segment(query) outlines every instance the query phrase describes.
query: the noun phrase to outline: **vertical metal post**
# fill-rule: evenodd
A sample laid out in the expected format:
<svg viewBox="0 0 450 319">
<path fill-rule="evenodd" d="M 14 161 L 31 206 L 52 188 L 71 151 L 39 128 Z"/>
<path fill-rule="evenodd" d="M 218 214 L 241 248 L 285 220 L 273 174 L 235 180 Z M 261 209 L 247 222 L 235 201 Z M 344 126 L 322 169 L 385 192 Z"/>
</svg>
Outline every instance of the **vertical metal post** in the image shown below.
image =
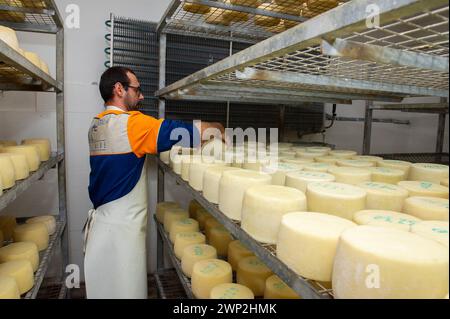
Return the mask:
<svg viewBox="0 0 450 319">
<path fill-rule="evenodd" d="M 110 67 L 113 67 L 114 57 L 114 28 L 115 18 L 113 13 L 111 13 L 110 18 L 111 24 L 111 28 L 110 35 L 111 33 L 110 40 Z"/>
<path fill-rule="evenodd" d="M 443 153 L 444 142 L 445 128 L 446 117 L 446 113 L 439 113 L 439 117 L 437 135 L 436 149 L 436 153 Z M 442 103 L 446 103 L 447 99 L 445 98 L 441 98 L 440 102 Z"/>
<path fill-rule="evenodd" d="M 157 162 L 157 171 L 158 176 L 157 187 L 157 202 L 163 202 L 164 200 L 165 182 L 164 184 L 165 178 L 164 172 L 163 170 L 160 166 L 158 160 Z M 164 269 L 164 244 L 163 239 L 158 230 L 157 233 L 157 272 L 162 269 Z"/>
<path fill-rule="evenodd" d="M 165 33 L 161 33 L 159 37 L 159 89 L 165 88 L 166 84 L 166 60 L 167 54 L 166 56 L 167 44 L 167 36 Z M 165 100 L 164 100 L 160 98 L 159 101 L 159 118 L 164 118 L 165 116 L 166 111 L 165 109 L 166 105 L 165 104 Z"/>
<path fill-rule="evenodd" d="M 230 113 L 230 103 L 231 102 L 227 101 L 226 118 L 226 126 L 224 127 L 228 128 L 229 127 Z M 234 33 L 230 32 L 230 39 L 231 37 L 229 48 L 229 56 L 232 56 L 233 54 L 233 39 L 232 41 L 233 34 Z"/>
<path fill-rule="evenodd" d="M 281 105 L 279 109 L 278 127 L 279 133 L 279 141 L 284 141 L 285 129 L 285 120 L 286 106 L 282 105 Z"/>
<path fill-rule="evenodd" d="M 371 150 L 371 143 L 373 112 L 373 101 L 366 101 L 365 111 L 364 132 L 363 150 L 363 154 L 366 155 L 370 154 Z"/>
</svg>

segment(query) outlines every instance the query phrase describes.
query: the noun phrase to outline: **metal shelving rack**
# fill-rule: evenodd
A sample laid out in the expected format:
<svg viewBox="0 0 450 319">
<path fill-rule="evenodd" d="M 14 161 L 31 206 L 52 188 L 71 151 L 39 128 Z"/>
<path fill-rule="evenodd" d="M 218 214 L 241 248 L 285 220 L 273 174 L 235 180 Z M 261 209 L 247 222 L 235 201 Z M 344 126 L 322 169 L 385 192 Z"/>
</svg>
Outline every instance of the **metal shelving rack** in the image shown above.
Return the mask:
<svg viewBox="0 0 450 319">
<path fill-rule="evenodd" d="M 66 227 L 67 221 L 65 157 L 64 112 L 64 29 L 63 20 L 58 10 L 54 0 L 9 0 L 4 4 L 0 4 L 0 25 L 6 26 L 18 31 L 52 34 L 56 35 L 56 80 L 45 73 L 0 39 L 0 90 L 9 91 L 55 92 L 56 97 L 57 141 L 57 153 L 48 161 L 42 164 L 38 171 L 30 175 L 26 180 L 19 182 L 12 188 L 0 196 L 0 212 L 17 197 L 21 194 L 53 167 L 57 167 L 58 174 L 59 215 L 57 219 L 58 223 L 57 232 L 51 237 L 50 244 L 46 251 L 41 254 L 41 263 L 38 271 L 35 276 L 35 285 L 31 291 L 25 295 L 25 299 L 34 299 L 37 295 L 57 246 L 61 245 L 63 265 L 68 264 L 68 232 Z M 61 269 L 60 280 L 61 287 L 59 297 L 64 298 L 67 291 L 63 285 L 65 269 Z"/>
</svg>

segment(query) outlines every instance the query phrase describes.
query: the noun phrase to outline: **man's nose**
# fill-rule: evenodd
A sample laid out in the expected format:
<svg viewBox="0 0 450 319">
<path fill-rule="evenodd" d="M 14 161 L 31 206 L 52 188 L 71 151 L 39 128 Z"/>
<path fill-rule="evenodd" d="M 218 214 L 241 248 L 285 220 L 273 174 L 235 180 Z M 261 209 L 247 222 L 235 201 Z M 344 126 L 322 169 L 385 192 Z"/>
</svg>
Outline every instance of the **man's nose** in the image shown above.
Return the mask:
<svg viewBox="0 0 450 319">
<path fill-rule="evenodd" d="M 141 93 L 140 92 L 139 99 L 140 101 L 144 100 L 144 95 Z"/>
</svg>

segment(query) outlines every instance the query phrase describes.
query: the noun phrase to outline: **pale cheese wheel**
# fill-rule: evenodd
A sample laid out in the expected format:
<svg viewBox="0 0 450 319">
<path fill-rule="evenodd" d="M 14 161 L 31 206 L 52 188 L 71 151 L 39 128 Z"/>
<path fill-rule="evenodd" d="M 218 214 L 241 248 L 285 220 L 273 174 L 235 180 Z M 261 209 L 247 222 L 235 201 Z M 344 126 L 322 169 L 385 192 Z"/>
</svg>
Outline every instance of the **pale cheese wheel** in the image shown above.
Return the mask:
<svg viewBox="0 0 450 319">
<path fill-rule="evenodd" d="M 248 158 L 243 162 L 242 167 L 243 169 L 255 171 L 261 171 L 263 167 L 269 165 L 270 161 L 269 159 L 256 159 L 256 156 L 255 159 L 250 159 Z"/>
<path fill-rule="evenodd" d="M 329 152 L 329 155 L 337 158 L 344 159 L 350 159 L 358 154 L 357 153 L 357 152 L 349 150 L 333 150 Z"/>
<path fill-rule="evenodd" d="M 28 224 L 40 223 L 44 223 L 46 225 L 49 235 L 53 235 L 55 233 L 56 229 L 56 220 L 54 216 L 48 215 L 46 216 L 39 216 L 27 219 L 26 222 Z"/>
<path fill-rule="evenodd" d="M 409 180 L 416 181 L 426 181 L 435 183 L 440 184 L 441 180 L 449 178 L 449 166 L 437 164 L 427 163 L 416 163 L 412 164 L 410 172 Z"/>
<path fill-rule="evenodd" d="M 385 183 L 373 182 L 367 182 L 356 185 L 363 189 L 367 192 L 366 203 L 366 209 L 384 210 L 388 210 L 400 212 L 403 211 L 404 200 L 408 198 L 408 191 L 403 188 L 399 186 Z"/>
<path fill-rule="evenodd" d="M 14 50 L 19 51 L 19 43 L 16 32 L 12 29 L 5 26 L 0 25 L 0 40 L 4 41 L 7 45 L 14 49 Z"/>
<path fill-rule="evenodd" d="M 12 140 L 0 140 L 0 146 L 6 147 L 13 146 L 17 146 L 17 142 Z"/>
<path fill-rule="evenodd" d="M 336 162 L 339 160 L 341 160 L 341 158 L 336 156 L 327 155 L 327 156 L 316 157 L 315 160 L 318 163 L 326 163 L 332 165 L 336 165 Z"/>
<path fill-rule="evenodd" d="M 216 286 L 220 284 L 227 283 L 232 283 L 232 271 L 231 267 L 227 262 L 217 259 L 209 259 L 205 260 L 201 260 L 195 263 L 192 273 L 191 282 L 192 287 L 192 291 L 195 297 L 199 299 L 208 299 L 210 296 L 211 290 Z"/>
<path fill-rule="evenodd" d="M 202 145 L 201 150 L 201 155 L 203 156 L 212 157 L 216 159 L 217 160 L 224 160 L 225 152 L 227 150 L 227 146 L 226 145 L 222 140 L 217 138 L 214 138 Z"/>
<path fill-rule="evenodd" d="M 7 276 L 3 275 L 0 275 L 0 298 L 1 300 L 10 299 L 20 299 L 20 292 L 16 281 L 14 277 Z"/>
<path fill-rule="evenodd" d="M 326 153 L 327 156 L 332 150 L 330 147 L 318 146 L 313 146 L 309 147 L 306 147 L 306 149 L 308 152 L 325 153 Z"/>
<path fill-rule="evenodd" d="M 396 229 L 370 226 L 360 226 L 346 230 L 341 236 L 337 250 L 333 271 L 333 280 L 332 285 L 335 298 L 340 299 L 404 299 L 441 298 L 448 292 L 449 278 L 449 252 L 447 247 L 428 239 L 423 238 L 415 234 Z"/>
<path fill-rule="evenodd" d="M 256 8 L 260 5 L 261 1 L 259 0 L 230 0 L 230 3 L 234 5 L 245 6 Z"/>
<path fill-rule="evenodd" d="M 362 168 L 374 167 L 377 165 L 373 162 L 360 160 L 346 159 L 344 160 L 340 160 L 336 162 L 337 166 L 345 167 Z"/>
<path fill-rule="evenodd" d="M 364 155 L 356 155 L 358 156 L 353 156 L 352 159 L 360 161 L 366 161 L 371 162 L 376 166 L 379 161 L 383 161 L 383 158 L 378 156 Z"/>
<path fill-rule="evenodd" d="M 181 258 L 181 265 L 183 273 L 189 278 L 191 279 L 194 266 L 198 261 L 204 260 L 217 259 L 217 252 L 215 248 L 209 245 L 204 244 L 193 244 L 186 246 L 183 250 Z"/>
<path fill-rule="evenodd" d="M 209 6 L 192 3 L 184 3 L 183 6 L 183 10 L 191 13 L 198 14 L 202 14 L 202 15 L 210 12 L 211 8 Z"/>
<path fill-rule="evenodd" d="M 193 219 L 189 218 L 185 218 L 174 222 L 170 228 L 170 231 L 169 238 L 172 243 L 175 243 L 176 237 L 176 235 L 180 233 L 191 232 L 198 232 L 199 230 L 199 226 L 197 221 Z"/>
<path fill-rule="evenodd" d="M 362 183 L 371 181 L 371 172 L 367 169 L 351 167 L 334 167 L 329 169 L 329 173 L 334 175 L 336 182 L 345 184 L 356 185 Z"/>
<path fill-rule="evenodd" d="M 300 296 L 291 288 L 283 281 L 276 275 L 273 275 L 266 279 L 264 294 L 264 299 L 300 299 Z"/>
<path fill-rule="evenodd" d="M 206 199 L 212 203 L 217 204 L 219 203 L 219 188 L 220 180 L 224 171 L 232 170 L 236 170 L 240 169 L 236 167 L 222 166 L 214 166 L 206 169 L 203 176 L 203 195 Z"/>
<path fill-rule="evenodd" d="M 302 151 L 306 151 L 306 147 L 304 146 L 292 146 L 290 149 L 293 151 L 298 152 Z"/>
<path fill-rule="evenodd" d="M 36 244 L 39 251 L 43 251 L 48 247 L 49 241 L 49 236 L 47 226 L 43 223 L 36 223 L 32 224 L 23 224 L 18 226 L 14 228 L 13 234 L 13 238 L 14 242 L 32 242 Z"/>
<path fill-rule="evenodd" d="M 303 171 L 298 172 L 294 172 L 286 174 L 286 179 L 285 184 L 286 186 L 295 188 L 305 193 L 307 189 L 307 185 L 314 182 L 334 182 L 335 178 L 333 175 L 325 173 L 317 172 Z"/>
<path fill-rule="evenodd" d="M 329 282 L 332 278 L 333 263 L 340 235 L 347 229 L 356 227 L 356 224 L 351 221 L 330 215 L 310 212 L 295 212 L 284 216 L 280 228 L 276 249 L 277 257 L 298 274 L 306 278 L 314 280 Z"/>
<path fill-rule="evenodd" d="M 442 198 L 449 199 L 449 188 L 441 185 L 429 182 L 421 181 L 402 181 L 396 184 L 406 189 L 409 193 L 409 197 L 416 196 L 437 197 Z"/>
<path fill-rule="evenodd" d="M 304 211 L 307 209 L 306 197 L 303 192 L 297 189 L 289 187 L 274 185 L 261 185 L 249 188 L 244 195 L 241 226 L 251 237 L 260 242 L 272 244 L 276 243 L 278 233 L 282 217 L 289 212 Z"/>
<path fill-rule="evenodd" d="M 8 241 L 12 239 L 13 232 L 16 226 L 17 226 L 16 219 L 15 217 L 11 216 L 0 216 L 0 230 L 2 231 L 4 238 L 4 240 Z"/>
<path fill-rule="evenodd" d="M 180 208 L 179 204 L 175 202 L 161 202 L 156 205 L 156 217 L 159 222 L 162 223 L 164 222 L 164 216 L 166 212 L 167 211 Z"/>
<path fill-rule="evenodd" d="M 405 231 L 410 231 L 412 226 L 422 221 L 421 220 L 413 216 L 405 214 L 392 211 L 382 210 L 362 210 L 354 214 L 353 220 L 359 225 L 366 225 L 384 227 L 390 228 L 394 228 Z"/>
<path fill-rule="evenodd" d="M 223 172 L 219 185 L 219 209 L 228 217 L 234 220 L 241 220 L 242 204 L 244 196 L 246 190 L 252 186 L 261 185 L 270 185 L 272 179 L 269 174 L 247 170 L 231 170 Z"/>
<path fill-rule="evenodd" d="M 200 229 L 203 230 L 205 229 L 205 223 L 208 218 L 211 217 L 211 216 L 208 211 L 207 211 L 202 207 L 196 211 L 196 220 L 198 221 Z"/>
<path fill-rule="evenodd" d="M 190 218 L 196 219 L 196 213 L 197 209 L 203 208 L 202 207 L 199 202 L 195 200 L 191 200 L 188 207 L 188 210 Z"/>
<path fill-rule="evenodd" d="M 355 212 L 365 209 L 366 199 L 367 193 L 364 189 L 351 185 L 332 182 L 317 182 L 308 184 L 306 193 L 308 205 L 308 210 L 314 212 L 325 213 L 351 220 Z"/>
<path fill-rule="evenodd" d="M 217 252 L 217 255 L 222 258 L 227 258 L 229 244 L 233 241 L 233 238 L 231 234 L 222 226 L 218 226 L 211 228 L 209 232 L 209 237 L 207 238 L 208 244 L 216 248 Z"/>
<path fill-rule="evenodd" d="M 444 198 L 428 197 L 415 196 L 407 198 L 404 202 L 403 211 L 407 214 L 414 216 L 423 220 L 449 221 L 449 200 Z"/>
<path fill-rule="evenodd" d="M 15 175 L 16 181 L 25 179 L 30 176 L 29 175 L 30 170 L 28 164 L 26 156 L 24 154 L 10 153 L 1 153 L 1 149 L 0 151 L 0 157 L 9 157 L 12 161 L 14 168 Z"/>
<path fill-rule="evenodd" d="M 14 166 L 10 156 L 0 156 L 0 177 L 2 181 L 2 185 L 3 189 L 7 189 L 12 188 L 15 184 L 16 179 Z"/>
<path fill-rule="evenodd" d="M 402 170 L 404 173 L 404 177 L 405 181 L 408 178 L 410 170 L 412 163 L 406 161 L 392 160 L 382 160 L 384 161 L 379 161 L 377 164 L 378 167 L 382 167 L 396 169 Z"/>
<path fill-rule="evenodd" d="M 326 173 L 332 168 L 337 166 L 328 163 L 324 163 L 316 162 L 318 163 L 314 163 L 306 164 L 304 165 L 303 170 L 306 171 L 319 172 Z"/>
<path fill-rule="evenodd" d="M 31 172 L 32 172 L 36 171 L 39 167 L 40 163 L 40 159 L 39 154 L 37 148 L 37 146 L 33 145 L 20 145 L 22 146 L 17 146 L 5 147 L 2 152 L 7 153 L 15 153 L 22 154 L 26 156 L 28 165 Z"/>
<path fill-rule="evenodd" d="M 26 260 L 30 262 L 32 266 L 34 272 L 36 272 L 39 266 L 39 255 L 38 248 L 36 244 L 32 242 L 20 242 L 18 243 L 13 243 L 6 246 L 0 249 L 0 264 L 11 261 L 20 260 Z"/>
<path fill-rule="evenodd" d="M 170 152 L 171 154 L 170 149 L 169 151 L 161 152 L 159 155 L 160 160 L 164 163 L 167 164 L 171 163 L 170 162 Z"/>
<path fill-rule="evenodd" d="M 242 259 L 247 257 L 254 256 L 254 253 L 246 248 L 239 240 L 236 240 L 229 243 L 228 250 L 227 259 L 230 264 L 232 267 L 233 271 L 236 271 L 237 269 L 238 264 Z"/>
<path fill-rule="evenodd" d="M 177 208 L 169 210 L 168 210 L 164 213 L 164 217 L 163 221 L 165 232 L 170 233 L 172 225 L 177 221 L 187 218 L 189 218 L 189 212 L 181 208 Z"/>
<path fill-rule="evenodd" d="M 182 155 L 178 154 L 173 154 L 171 158 L 171 166 L 175 174 L 181 175 L 182 162 Z"/>
<path fill-rule="evenodd" d="M 246 257 L 239 261 L 236 273 L 236 279 L 237 283 L 245 286 L 249 288 L 253 293 L 257 297 L 263 296 L 265 288 L 265 283 L 268 278 L 274 274 L 260 259 L 255 256 L 249 256 L 251 257 Z"/>
<path fill-rule="evenodd" d="M 444 179 L 440 181 L 440 183 L 442 186 L 449 187 L 449 179 L 447 178 L 448 179 Z"/>
<path fill-rule="evenodd" d="M 396 184 L 401 181 L 404 180 L 404 171 L 397 169 L 382 167 L 368 167 L 370 168 L 365 168 L 370 171 L 372 175 L 372 181 L 375 182 L 387 183 L 392 184 Z"/>
<path fill-rule="evenodd" d="M 173 170 L 174 166 L 174 160 L 177 160 L 180 153 L 182 149 L 181 146 L 175 145 L 177 146 L 173 146 L 170 151 L 169 161 L 169 165 Z M 188 155 L 187 153 L 186 155 Z"/>
<path fill-rule="evenodd" d="M 189 168 L 189 185 L 193 188 L 198 191 L 203 191 L 203 181 L 204 173 L 208 168 L 216 166 L 225 166 L 225 162 L 218 161 L 211 158 L 211 162 L 203 156 L 201 162 L 194 161 L 190 163 Z"/>
<path fill-rule="evenodd" d="M 302 170 L 302 166 L 297 164 L 283 163 L 277 163 L 273 165 L 264 166 L 262 169 L 262 172 L 266 173 L 272 176 L 272 185 L 273 185 L 285 186 L 286 174 L 292 172 L 297 172 Z"/>
<path fill-rule="evenodd" d="M 40 62 L 41 60 L 38 54 L 34 52 L 28 51 L 24 51 L 24 55 L 29 61 L 35 65 L 35 66 L 40 67 Z"/>
<path fill-rule="evenodd" d="M 51 155 L 51 144 L 49 139 L 40 139 L 36 138 L 34 139 L 26 139 L 22 141 L 23 146 L 24 145 L 38 145 L 39 153 L 41 161 L 48 161 Z"/>
<path fill-rule="evenodd" d="M 32 288 L 34 284 L 34 280 L 33 269 L 30 261 L 26 260 L 16 260 L 0 264 L 0 276 L 6 276 L 14 278 L 17 284 L 19 291 L 20 295 L 21 295 L 27 292 Z"/>
<path fill-rule="evenodd" d="M 286 163 L 298 165 L 302 165 L 309 164 L 314 162 L 314 159 L 312 158 L 292 158 L 294 159 L 288 158 L 283 158 L 279 160 L 283 163 Z"/>
<path fill-rule="evenodd" d="M 304 151 L 298 151 L 296 152 L 296 156 L 297 158 L 306 159 L 311 159 L 313 160 L 318 157 L 322 157 L 328 155 L 329 153 L 325 151 L 311 151 L 308 150 Z"/>
<path fill-rule="evenodd" d="M 430 239 L 449 247 L 449 222 L 443 221 L 423 221 L 412 226 L 411 232 L 416 234 L 422 237 Z"/>
<path fill-rule="evenodd" d="M 279 152 L 279 156 L 290 158 L 294 158 L 296 154 L 296 151 L 288 150 L 282 150 Z"/>
<path fill-rule="evenodd" d="M 226 21 L 227 20 L 234 22 L 243 22 L 248 21 L 250 16 L 248 13 L 244 12 L 237 11 L 231 10 L 225 10 L 223 13 L 223 17 Z M 225 3 L 230 4 L 230 0 L 225 0 Z"/>
<path fill-rule="evenodd" d="M 175 254 L 178 259 L 181 259 L 183 255 L 183 252 L 185 248 L 191 245 L 200 244 L 204 244 L 206 243 L 206 239 L 205 235 L 199 232 L 185 232 L 183 233 L 179 233 L 175 236 L 174 249 Z"/>
<path fill-rule="evenodd" d="M 206 218 L 204 224 L 204 232 L 208 240 L 210 237 L 210 231 L 212 228 L 221 226 L 221 223 L 211 216 L 210 216 Z"/>
<path fill-rule="evenodd" d="M 216 286 L 211 290 L 210 299 L 254 299 L 254 294 L 250 289 L 245 286 L 238 284 L 230 283 L 221 284 Z"/>
<path fill-rule="evenodd" d="M 192 162 L 200 162 L 201 164 L 201 156 L 199 155 L 182 155 L 180 156 L 181 160 L 181 176 L 183 180 L 188 181 L 189 181 L 189 169 Z"/>
</svg>

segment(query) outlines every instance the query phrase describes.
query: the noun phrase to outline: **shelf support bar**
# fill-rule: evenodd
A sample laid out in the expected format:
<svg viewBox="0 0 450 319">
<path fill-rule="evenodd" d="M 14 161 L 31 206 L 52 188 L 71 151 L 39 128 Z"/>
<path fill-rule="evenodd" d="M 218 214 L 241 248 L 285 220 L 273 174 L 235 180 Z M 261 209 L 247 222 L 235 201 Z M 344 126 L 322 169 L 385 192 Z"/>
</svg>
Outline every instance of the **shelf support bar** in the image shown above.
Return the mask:
<svg viewBox="0 0 450 319">
<path fill-rule="evenodd" d="M 366 101 L 365 111 L 364 132 L 363 153 L 365 155 L 369 155 L 371 150 L 371 141 L 372 129 L 373 115 L 373 111 L 372 107 L 373 105 L 373 101 Z"/>
</svg>

